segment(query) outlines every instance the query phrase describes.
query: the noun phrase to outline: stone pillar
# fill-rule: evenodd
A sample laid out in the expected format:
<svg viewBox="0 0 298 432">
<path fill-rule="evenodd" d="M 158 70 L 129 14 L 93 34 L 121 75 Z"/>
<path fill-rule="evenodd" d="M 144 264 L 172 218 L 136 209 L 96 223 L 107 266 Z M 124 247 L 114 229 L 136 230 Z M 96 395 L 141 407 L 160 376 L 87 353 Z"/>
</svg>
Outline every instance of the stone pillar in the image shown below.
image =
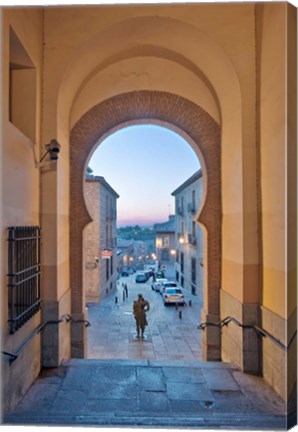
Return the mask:
<svg viewBox="0 0 298 432">
<path fill-rule="evenodd" d="M 57 164 L 53 162 L 45 165 L 41 169 L 41 181 L 42 189 L 41 204 L 42 216 L 41 220 L 42 228 L 42 298 L 42 322 L 44 323 L 50 320 L 59 320 L 59 305 L 57 301 Z M 42 334 L 42 366 L 47 367 L 55 367 L 59 365 L 59 329 L 58 325 L 52 325 L 46 327 Z"/>
<path fill-rule="evenodd" d="M 65 226 L 62 221 L 59 196 L 59 188 L 64 187 L 58 180 L 59 160 L 56 162 L 48 162 L 41 169 L 41 176 L 42 194 L 41 198 L 42 254 L 42 324 L 51 321 L 58 321 L 66 314 L 70 314 L 70 292 L 67 279 L 67 266 L 65 266 L 65 261 L 68 251 L 60 244 L 67 235 Z M 66 322 L 47 325 L 43 331 L 42 336 L 42 366 L 47 367 L 57 367 L 63 359 L 70 357 L 70 324 Z"/>
<path fill-rule="evenodd" d="M 88 320 L 88 309 L 86 308 L 80 313 L 72 313 L 72 317 L 74 321 L 71 324 L 71 354 L 73 358 L 83 358 L 87 357 L 88 353 L 88 337 L 87 328 L 83 322 L 74 322 L 77 320 L 81 321 L 84 320 Z"/>
<path fill-rule="evenodd" d="M 220 328 L 212 326 L 208 326 L 203 330 L 202 337 L 202 357 L 204 361 L 221 361 L 221 339 Z M 212 323 L 220 321 L 220 316 L 218 315 L 207 314 L 205 310 L 203 310 L 201 316 L 201 321 L 203 322 Z"/>
<path fill-rule="evenodd" d="M 262 342 L 260 338 L 254 330 L 249 328 L 244 328 L 236 325 L 236 324 L 232 322 L 222 328 L 222 360 L 235 363 L 245 372 L 255 374 L 259 374 L 261 367 L 261 346 Z M 260 309 L 258 304 L 245 304 L 224 291 L 221 291 L 221 309 L 222 319 L 230 316 L 236 319 L 242 324 L 255 325 L 260 323 L 259 315 L 260 313 Z"/>
</svg>

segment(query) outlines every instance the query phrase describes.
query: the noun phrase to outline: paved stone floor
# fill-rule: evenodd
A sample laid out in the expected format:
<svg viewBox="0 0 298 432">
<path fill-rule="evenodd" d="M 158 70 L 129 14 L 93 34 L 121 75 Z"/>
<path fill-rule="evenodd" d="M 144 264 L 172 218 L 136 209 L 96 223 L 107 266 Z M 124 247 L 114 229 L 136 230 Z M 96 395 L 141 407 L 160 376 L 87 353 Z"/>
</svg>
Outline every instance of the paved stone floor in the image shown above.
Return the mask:
<svg viewBox="0 0 298 432">
<path fill-rule="evenodd" d="M 285 429 L 284 406 L 279 397 L 258 377 L 246 376 L 229 364 L 210 362 L 136 360 L 84 360 L 66 361 L 60 368 L 43 371 L 15 411 L 4 418 L 4 424 L 42 425 L 137 426 L 177 428 L 221 428 L 274 430 Z"/>
<path fill-rule="evenodd" d="M 231 364 L 201 361 L 201 335 L 197 327 L 200 321 L 200 302 L 190 295 L 186 298 L 192 300 L 192 306 L 182 307 L 182 320 L 175 307 L 165 307 L 159 294 L 151 290 L 150 284 L 134 284 L 134 277 L 124 279 L 129 288 L 129 298 L 123 300 L 121 279 L 119 285 L 118 292 L 98 305 L 89 304 L 89 319 L 92 325 L 89 329 L 89 359 L 73 359 L 63 363 L 59 368 L 43 370 L 14 412 L 6 414 L 3 421 L 5 425 L 58 425 L 128 427 L 218 429 L 250 429 L 271 430 L 286 429 L 285 407 L 283 402 L 273 390 L 259 377 L 244 374 Z M 152 304 L 148 314 L 147 341 L 134 340 L 135 325 L 132 313 L 132 303 L 140 291 Z"/>
<path fill-rule="evenodd" d="M 186 307 L 179 306 L 178 310 L 173 306 L 164 307 L 161 295 L 151 289 L 151 278 L 146 284 L 134 283 L 135 276 L 131 275 L 127 278 L 120 278 L 118 285 L 118 289 L 115 295 L 105 299 L 98 304 L 88 303 L 88 318 L 91 323 L 88 333 L 89 344 L 88 357 L 93 358 L 172 360 L 201 360 L 201 332 L 196 328 L 200 322 L 201 304 L 198 298 L 185 291 Z M 135 322 L 132 312 L 133 300 L 137 299 L 138 293 L 142 293 L 145 298 L 150 302 L 150 310 L 147 315 L 148 325 L 145 332 L 146 340 L 144 341 L 133 339 L 136 333 Z M 123 294 L 122 283 L 126 283 L 128 287 L 128 299 L 123 300 Z M 179 318 L 179 310 L 182 314 L 182 319 Z M 188 306 L 191 299 L 192 307 Z M 119 299 L 115 304 L 115 297 Z"/>
</svg>

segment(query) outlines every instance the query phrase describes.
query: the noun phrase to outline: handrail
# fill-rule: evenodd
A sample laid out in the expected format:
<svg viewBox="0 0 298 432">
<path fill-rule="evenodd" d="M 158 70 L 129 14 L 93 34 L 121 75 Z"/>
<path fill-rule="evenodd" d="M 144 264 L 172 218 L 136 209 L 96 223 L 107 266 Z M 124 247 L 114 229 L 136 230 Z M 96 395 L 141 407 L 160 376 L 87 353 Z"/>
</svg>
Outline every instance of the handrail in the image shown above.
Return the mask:
<svg viewBox="0 0 298 432">
<path fill-rule="evenodd" d="M 221 328 L 228 325 L 231 321 L 232 322 L 238 326 L 245 329 L 253 329 L 258 335 L 259 336 L 263 337 L 267 337 L 276 344 L 283 349 L 283 350 L 288 351 L 294 340 L 297 334 L 297 330 L 295 331 L 290 340 L 288 344 L 288 345 L 283 344 L 281 341 L 264 329 L 259 327 L 259 326 L 252 324 L 243 324 L 239 322 L 236 318 L 229 316 L 227 316 L 227 317 L 217 322 L 207 322 L 201 323 L 198 327 L 198 329 L 203 330 L 208 326 L 213 326 Z"/>
<path fill-rule="evenodd" d="M 9 364 L 13 363 L 35 335 L 40 333 L 49 325 L 55 324 L 59 324 L 65 321 L 67 322 L 80 323 L 84 323 L 85 327 L 87 327 L 91 326 L 91 323 L 87 320 L 76 320 L 72 318 L 69 314 L 65 314 L 58 320 L 50 320 L 42 324 L 41 324 L 33 330 L 33 331 L 18 349 L 15 353 L 13 353 L 5 351 L 1 351 L 3 355 L 9 356 Z"/>
</svg>

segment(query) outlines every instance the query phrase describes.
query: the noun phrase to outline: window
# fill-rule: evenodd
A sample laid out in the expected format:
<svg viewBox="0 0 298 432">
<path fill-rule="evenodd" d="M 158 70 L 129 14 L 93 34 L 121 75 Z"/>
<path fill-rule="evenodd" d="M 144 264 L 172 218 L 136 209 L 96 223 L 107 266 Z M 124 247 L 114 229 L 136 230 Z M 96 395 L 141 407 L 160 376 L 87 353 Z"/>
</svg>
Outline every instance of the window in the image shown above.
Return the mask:
<svg viewBox="0 0 298 432">
<path fill-rule="evenodd" d="M 192 235 L 195 239 L 196 235 L 196 225 L 195 221 L 192 221 Z"/>
<path fill-rule="evenodd" d="M 192 258 L 191 261 L 191 281 L 194 285 L 196 282 L 196 258 Z"/>
<path fill-rule="evenodd" d="M 182 252 L 180 252 L 180 267 L 182 274 L 184 271 L 184 253 Z"/>
<path fill-rule="evenodd" d="M 106 259 L 106 281 L 110 280 L 109 279 L 109 259 Z"/>
<path fill-rule="evenodd" d="M 195 190 L 192 190 L 192 208 L 194 211 L 196 203 L 195 194 Z"/>
<path fill-rule="evenodd" d="M 164 248 L 168 248 L 169 246 L 170 240 L 169 242 L 169 238 L 170 237 L 166 236 L 162 238 L 162 245 Z"/>
<path fill-rule="evenodd" d="M 110 272 L 112 276 L 113 274 L 113 256 L 111 256 L 110 261 Z"/>
<path fill-rule="evenodd" d="M 9 48 L 9 121 L 32 141 L 36 142 L 36 69 L 27 52 L 18 38 L 15 32 L 10 27 Z"/>
<path fill-rule="evenodd" d="M 109 227 L 106 223 L 105 229 L 106 233 L 106 238 L 105 247 L 108 248 L 109 246 Z"/>
<path fill-rule="evenodd" d="M 181 222 L 181 235 L 184 236 L 184 222 Z"/>
<path fill-rule="evenodd" d="M 12 227 L 8 229 L 8 301 L 10 333 L 14 333 L 39 311 L 41 306 L 41 295 L 40 276 L 41 272 L 40 251 L 41 228 L 35 226 L 31 227 Z"/>
<path fill-rule="evenodd" d="M 107 194 L 106 195 L 106 219 L 110 218 L 109 217 L 109 198 Z"/>
</svg>

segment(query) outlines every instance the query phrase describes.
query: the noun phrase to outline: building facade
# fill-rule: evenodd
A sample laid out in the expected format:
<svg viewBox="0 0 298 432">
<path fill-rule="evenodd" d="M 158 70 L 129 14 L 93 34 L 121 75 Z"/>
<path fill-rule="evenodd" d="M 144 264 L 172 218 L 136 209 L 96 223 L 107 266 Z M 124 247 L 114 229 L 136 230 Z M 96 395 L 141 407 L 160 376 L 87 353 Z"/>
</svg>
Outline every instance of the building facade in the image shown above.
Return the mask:
<svg viewBox="0 0 298 432">
<path fill-rule="evenodd" d="M 83 234 L 84 275 L 85 302 L 97 302 L 115 291 L 117 279 L 117 249 L 116 245 L 117 213 L 117 200 L 119 196 L 103 177 L 88 175 L 85 180 L 84 191 L 85 202 L 92 221 L 86 227 Z"/>
<path fill-rule="evenodd" d="M 203 273 L 203 234 L 200 226 L 196 221 L 198 212 L 202 202 L 203 185 L 202 172 L 203 171 L 199 170 L 172 193 L 175 198 L 175 210 L 176 214 L 175 233 L 176 259 L 176 279 L 180 284 L 184 288 L 193 294 L 197 296 L 203 301 L 204 276 Z"/>
<path fill-rule="evenodd" d="M 122 272 L 135 267 L 135 250 L 134 243 L 135 243 L 133 239 L 123 239 L 118 237 L 117 239 L 118 267 L 118 271 L 120 275 Z"/>
<path fill-rule="evenodd" d="M 175 215 L 170 215 L 169 220 L 163 223 L 158 223 L 154 224 L 153 229 L 155 231 L 156 235 L 155 243 L 157 260 L 161 263 L 166 264 L 166 263 L 173 264 L 175 261 Z"/>
<path fill-rule="evenodd" d="M 296 375 L 296 323 L 297 254 L 296 247 L 297 214 L 296 157 L 297 129 L 296 87 L 297 83 L 296 8 L 286 2 L 210 3 L 46 7 L 1 7 L 0 12 L 1 36 L 1 224 L 2 348 L 4 352 L 2 366 L 3 410 L 11 409 L 21 399 L 43 367 L 58 367 L 65 359 L 86 357 L 88 352 L 88 329 L 83 325 L 89 314 L 84 301 L 83 231 L 90 220 L 83 194 L 86 165 L 96 147 L 109 135 L 123 127 L 138 124 L 162 124 L 185 138 L 201 162 L 204 181 L 203 203 L 198 220 L 204 227 L 204 303 L 200 321 L 214 323 L 232 315 L 244 326 L 206 327 L 202 334 L 203 359 L 232 362 L 247 373 L 259 373 L 286 401 L 294 388 Z M 8 235 L 31 238 L 35 254 L 36 284 L 35 296 L 27 321 L 20 323 L 15 315 L 16 301 L 10 301 L 12 292 L 7 257 L 19 258 L 13 252 L 13 241 L 7 242 Z M 54 138 L 61 146 L 58 161 L 46 148 Z M 260 338 L 246 324 L 261 326 L 271 337 Z M 10 362 L 11 355 L 30 340 L 16 361 Z M 45 327 L 42 333 L 35 333 L 37 326 L 53 321 L 59 324 Z M 29 228 L 30 236 L 24 236 L 23 227 Z M 75 321 L 64 320 L 69 313 Z"/>
</svg>

